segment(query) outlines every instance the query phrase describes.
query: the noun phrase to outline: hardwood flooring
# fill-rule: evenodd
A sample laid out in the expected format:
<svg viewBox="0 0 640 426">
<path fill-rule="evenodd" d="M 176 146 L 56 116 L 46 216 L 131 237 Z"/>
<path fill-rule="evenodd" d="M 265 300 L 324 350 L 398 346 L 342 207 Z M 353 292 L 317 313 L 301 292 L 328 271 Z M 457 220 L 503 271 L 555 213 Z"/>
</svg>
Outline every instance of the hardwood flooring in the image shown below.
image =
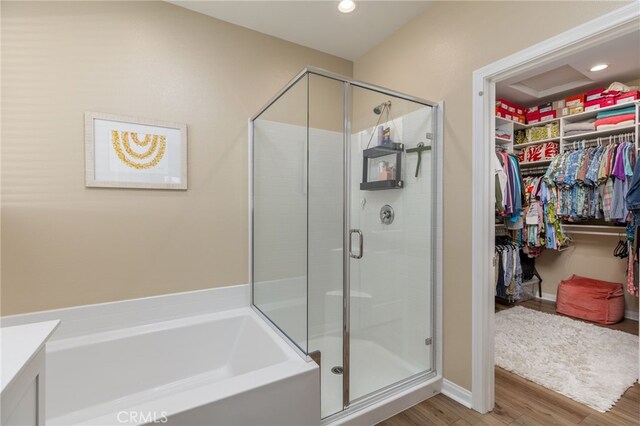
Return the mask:
<svg viewBox="0 0 640 426">
<path fill-rule="evenodd" d="M 380 423 L 379 426 L 393 426 L 454 425 L 458 426 L 477 425 L 519 425 L 538 426 L 561 425 L 614 426 L 640 425 L 640 385 L 637 383 L 627 390 L 611 411 L 603 414 L 575 401 L 498 367 L 495 369 L 495 407 L 492 412 L 484 415 L 465 407 L 441 394 L 420 403 Z M 555 303 L 534 299 L 520 304 L 525 307 L 555 314 Z M 605 326 L 638 335 L 638 321 L 626 320 L 613 326 Z M 496 305 L 496 311 L 508 309 L 512 306 Z"/>
</svg>

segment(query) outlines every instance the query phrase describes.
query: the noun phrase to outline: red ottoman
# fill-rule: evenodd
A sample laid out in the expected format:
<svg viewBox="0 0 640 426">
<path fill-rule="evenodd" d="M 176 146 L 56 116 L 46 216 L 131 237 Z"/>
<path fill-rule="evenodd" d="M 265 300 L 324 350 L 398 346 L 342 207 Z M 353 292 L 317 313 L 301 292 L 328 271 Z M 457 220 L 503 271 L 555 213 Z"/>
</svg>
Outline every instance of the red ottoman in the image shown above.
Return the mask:
<svg viewBox="0 0 640 426">
<path fill-rule="evenodd" d="M 622 320 L 624 316 L 624 293 L 622 284 L 603 281 L 574 275 L 567 280 L 560 281 L 557 291 L 557 312 L 568 316 L 604 324 L 613 324 Z"/>
</svg>

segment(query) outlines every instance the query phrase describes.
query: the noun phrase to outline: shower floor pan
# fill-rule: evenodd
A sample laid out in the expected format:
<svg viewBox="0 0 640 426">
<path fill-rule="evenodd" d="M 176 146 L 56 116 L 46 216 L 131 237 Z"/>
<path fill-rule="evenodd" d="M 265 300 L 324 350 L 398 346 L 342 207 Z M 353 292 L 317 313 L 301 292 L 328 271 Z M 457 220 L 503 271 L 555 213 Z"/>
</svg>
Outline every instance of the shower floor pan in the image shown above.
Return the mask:
<svg viewBox="0 0 640 426">
<path fill-rule="evenodd" d="M 421 372 L 425 369 L 411 364 L 395 354 L 374 342 L 366 340 L 352 339 L 350 346 L 350 396 L 352 400 L 356 399 Z M 342 385 L 343 375 L 332 373 L 332 368 L 337 366 L 342 367 L 342 339 L 334 336 L 325 336 L 309 340 L 309 347 L 321 351 L 321 414 L 323 418 L 342 410 Z"/>
</svg>

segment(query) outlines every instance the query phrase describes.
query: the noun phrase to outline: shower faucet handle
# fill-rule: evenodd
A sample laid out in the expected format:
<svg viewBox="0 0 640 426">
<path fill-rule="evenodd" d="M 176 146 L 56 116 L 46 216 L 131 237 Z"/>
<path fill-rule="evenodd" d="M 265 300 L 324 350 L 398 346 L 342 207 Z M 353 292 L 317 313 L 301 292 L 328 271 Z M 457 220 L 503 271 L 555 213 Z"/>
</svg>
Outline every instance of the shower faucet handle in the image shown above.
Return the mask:
<svg viewBox="0 0 640 426">
<path fill-rule="evenodd" d="M 389 225 L 393 223 L 395 214 L 393 208 L 389 205 L 385 205 L 381 208 L 380 212 L 379 216 L 380 216 L 381 223 L 385 225 Z"/>
</svg>

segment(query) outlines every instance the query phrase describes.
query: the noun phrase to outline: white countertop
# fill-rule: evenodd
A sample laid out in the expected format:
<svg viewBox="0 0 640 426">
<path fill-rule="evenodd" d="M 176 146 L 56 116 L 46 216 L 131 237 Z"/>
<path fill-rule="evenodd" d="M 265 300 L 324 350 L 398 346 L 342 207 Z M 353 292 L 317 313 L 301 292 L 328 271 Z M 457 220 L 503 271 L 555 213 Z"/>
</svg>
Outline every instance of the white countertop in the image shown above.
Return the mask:
<svg viewBox="0 0 640 426">
<path fill-rule="evenodd" d="M 7 387 L 19 374 L 44 345 L 60 323 L 59 319 L 43 322 L 0 328 L 0 376 L 1 392 L 3 392 Z"/>
</svg>

